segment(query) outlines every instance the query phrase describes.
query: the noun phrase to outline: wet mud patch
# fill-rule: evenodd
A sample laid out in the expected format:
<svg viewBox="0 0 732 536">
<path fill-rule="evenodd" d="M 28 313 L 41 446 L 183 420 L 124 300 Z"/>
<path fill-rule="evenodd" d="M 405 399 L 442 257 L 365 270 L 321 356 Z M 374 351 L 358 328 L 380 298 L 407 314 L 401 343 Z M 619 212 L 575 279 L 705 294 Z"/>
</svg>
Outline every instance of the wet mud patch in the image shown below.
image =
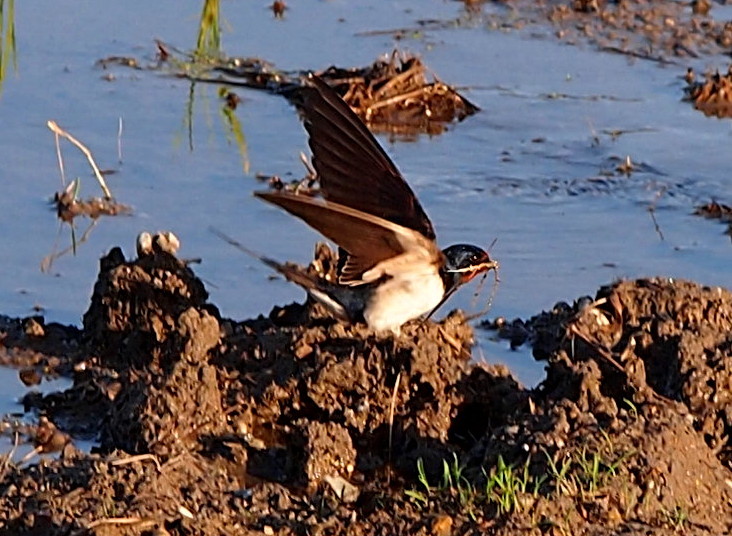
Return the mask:
<svg viewBox="0 0 732 536">
<path fill-rule="evenodd" d="M 461 0 L 466 9 L 458 17 L 450 19 L 418 19 L 414 26 L 389 29 L 371 29 L 357 34 L 362 36 L 390 34 L 397 40 L 434 31 L 441 31 L 464 27 L 472 29 L 479 23 L 491 30 L 507 31 L 530 31 L 533 37 L 551 36 L 571 45 L 593 44 L 601 51 L 625 55 L 631 58 L 652 61 L 661 64 L 680 64 L 707 56 L 728 54 L 732 46 L 732 22 L 715 19 L 716 3 L 705 0 L 690 2 L 647 0 L 506 0 L 499 2 L 488 2 L 480 0 Z"/>
<path fill-rule="evenodd" d="M 547 380 L 533 391 L 521 387 L 506 368 L 477 364 L 471 360 L 472 330 L 458 311 L 439 322 L 411 322 L 393 337 L 339 323 L 311 302 L 275 308 L 269 315 L 241 322 L 221 317 L 189 264 L 175 257 L 175 239 L 157 236 L 139 241 L 137 259 L 127 260 L 118 248 L 105 255 L 75 351 L 68 356 L 75 383 L 67 392 L 35 398 L 33 406 L 58 427 L 89 413 L 100 437 L 100 447 L 90 455 L 66 448 L 58 459 L 18 465 L 5 461 L 0 468 L 0 529 L 19 534 L 216 534 L 233 530 L 245 534 L 563 534 L 666 533 L 676 528 L 690 534 L 719 534 L 732 529 L 731 455 L 729 410 L 732 297 L 726 290 L 661 279 L 623 282 L 601 289 L 595 299 L 583 299 L 528 320 L 503 323 L 502 334 L 533 343 L 535 355 L 547 362 Z M 326 274 L 332 258 L 322 255 L 313 269 Z"/>
<path fill-rule="evenodd" d="M 554 36 L 569 44 L 591 43 L 600 50 L 664 64 L 675 64 L 711 55 L 728 53 L 732 45 L 732 25 L 728 22 L 714 19 L 715 4 L 711 2 L 663 2 L 651 0 L 631 1 L 579 0 L 511 0 L 489 9 L 481 2 L 466 2 L 468 19 L 481 18 L 489 28 L 505 30 L 530 28 L 535 32 L 537 27 L 549 25 L 554 28 Z M 700 4 L 705 4 L 709 9 L 704 9 Z"/>
<path fill-rule="evenodd" d="M 595 44 L 602 50 L 624 54 L 634 57 L 666 63 L 673 63 L 675 58 L 697 58 L 701 56 L 728 52 L 732 43 L 729 25 L 715 20 L 708 13 L 695 8 L 692 3 L 680 2 L 658 2 L 648 0 L 636 2 L 622 1 L 618 2 L 588 1 L 560 2 L 547 2 L 545 6 L 547 16 L 552 23 L 559 27 L 557 36 L 567 41 L 587 40 Z"/>
<path fill-rule="evenodd" d="M 16 319 L 0 315 L 0 366 L 15 368 L 21 382 L 31 389 L 21 401 L 24 411 L 32 409 L 43 397 L 35 388 L 44 382 L 54 380 L 62 376 L 71 376 L 74 372 L 74 366 L 79 356 L 83 354 L 82 333 L 78 328 L 52 323 L 47 324 L 42 316 L 38 316 Z M 12 442 L 16 436 L 26 438 L 45 452 L 57 450 L 65 445 L 66 440 L 59 442 L 59 436 L 53 437 L 56 427 L 50 422 L 40 422 L 34 425 L 9 415 L 0 417 L 0 435 L 9 437 Z"/>
</svg>

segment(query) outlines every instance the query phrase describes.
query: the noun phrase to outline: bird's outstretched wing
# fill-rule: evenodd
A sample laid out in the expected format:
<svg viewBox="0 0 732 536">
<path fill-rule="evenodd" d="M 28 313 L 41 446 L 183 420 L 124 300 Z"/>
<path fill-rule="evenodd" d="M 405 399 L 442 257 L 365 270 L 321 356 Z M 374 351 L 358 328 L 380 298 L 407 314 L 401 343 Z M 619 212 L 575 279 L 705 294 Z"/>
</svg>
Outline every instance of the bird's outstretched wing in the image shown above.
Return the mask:
<svg viewBox="0 0 732 536">
<path fill-rule="evenodd" d="M 285 192 L 256 192 L 256 196 L 280 207 L 301 219 L 349 253 L 349 265 L 353 270 L 354 278 L 347 279 L 346 283 L 355 284 L 370 282 L 384 275 L 388 275 L 388 266 L 398 266 L 399 262 L 408 258 L 416 262 L 435 263 L 441 262 L 442 256 L 435 243 L 417 231 L 347 206 L 302 195 Z"/>
<path fill-rule="evenodd" d="M 416 231 L 430 239 L 435 239 L 433 226 L 414 193 L 391 160 L 369 130 L 343 99 L 327 83 L 312 74 L 292 98 L 304 119 L 304 125 L 309 135 L 309 143 L 313 156 L 313 164 L 318 175 L 322 194 L 326 199 L 384 219 Z"/>
</svg>

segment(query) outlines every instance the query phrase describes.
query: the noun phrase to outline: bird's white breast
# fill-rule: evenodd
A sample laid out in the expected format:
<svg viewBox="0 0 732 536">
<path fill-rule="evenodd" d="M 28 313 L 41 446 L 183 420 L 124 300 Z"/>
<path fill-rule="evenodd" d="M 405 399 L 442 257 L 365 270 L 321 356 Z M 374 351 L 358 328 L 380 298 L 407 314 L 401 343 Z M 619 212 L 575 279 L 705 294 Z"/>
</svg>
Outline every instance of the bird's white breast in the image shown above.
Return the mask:
<svg viewBox="0 0 732 536">
<path fill-rule="evenodd" d="M 379 285 L 364 312 L 364 318 L 369 326 L 376 330 L 396 330 L 403 324 L 408 321 L 431 311 L 442 299 L 444 292 L 444 286 L 435 266 L 422 265 L 420 270 L 410 270 L 393 274 L 392 278 Z"/>
</svg>

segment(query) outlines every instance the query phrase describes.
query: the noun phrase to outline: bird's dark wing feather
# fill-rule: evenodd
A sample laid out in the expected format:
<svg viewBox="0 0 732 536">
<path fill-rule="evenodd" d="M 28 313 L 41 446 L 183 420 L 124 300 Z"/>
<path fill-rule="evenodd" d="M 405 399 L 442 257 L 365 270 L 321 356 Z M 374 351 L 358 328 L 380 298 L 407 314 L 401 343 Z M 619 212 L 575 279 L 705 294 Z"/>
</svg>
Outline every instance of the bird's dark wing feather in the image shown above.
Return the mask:
<svg viewBox="0 0 732 536">
<path fill-rule="evenodd" d="M 414 252 L 427 257 L 440 258 L 440 253 L 433 241 L 426 239 L 422 234 L 380 218 L 337 203 L 315 199 L 311 197 L 284 192 L 255 192 L 256 196 L 282 208 L 299 218 L 350 253 L 347 262 L 348 277 L 342 283 L 351 283 L 359 281 L 361 275 L 381 262 L 408 252 Z"/>
<path fill-rule="evenodd" d="M 322 194 L 328 200 L 384 219 L 418 232 L 430 240 L 435 238 L 433 226 L 415 195 L 394 164 L 361 120 L 331 87 L 318 77 L 310 76 L 304 87 L 296 91 L 291 98 L 295 103 L 304 119 L 304 125 L 310 136 L 309 142 L 313 155 L 313 164 L 318 175 Z"/>
</svg>

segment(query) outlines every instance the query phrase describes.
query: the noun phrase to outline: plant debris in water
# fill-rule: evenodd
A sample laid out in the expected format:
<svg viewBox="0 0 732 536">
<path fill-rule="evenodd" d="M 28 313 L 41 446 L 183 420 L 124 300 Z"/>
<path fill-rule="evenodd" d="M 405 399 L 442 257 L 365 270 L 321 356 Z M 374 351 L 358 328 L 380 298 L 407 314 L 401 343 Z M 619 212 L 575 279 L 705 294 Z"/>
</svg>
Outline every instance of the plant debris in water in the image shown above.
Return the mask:
<svg viewBox="0 0 732 536">
<path fill-rule="evenodd" d="M 708 116 L 712 116 L 720 118 L 728 118 L 732 117 L 732 67 L 730 67 L 725 75 L 720 74 L 718 70 L 713 73 L 707 73 L 703 81 L 696 81 L 692 68 L 688 68 L 685 78 L 687 85 L 685 89 L 685 99 L 694 103 L 694 107 Z"/>
<path fill-rule="evenodd" d="M 727 229 L 726 234 L 732 236 L 732 207 L 713 201 L 712 202 L 695 207 L 694 214 L 710 219 L 718 219 L 723 223 L 727 224 Z"/>
<path fill-rule="evenodd" d="M 477 112 L 479 108 L 467 100 L 451 87 L 440 81 L 428 81 L 425 66 L 417 56 L 403 55 L 395 51 L 385 60 L 378 60 L 365 68 L 347 68 L 331 67 L 316 74 L 330 84 L 373 131 L 409 136 L 421 133 L 436 134 L 442 133 L 450 122 L 459 121 Z M 219 81 L 226 83 L 244 79 L 247 85 L 264 88 L 287 95 L 295 94 L 305 71 L 295 75 L 272 74 L 270 65 L 262 62 L 240 61 L 234 66 L 220 66 L 215 69 L 227 75 Z"/>
<path fill-rule="evenodd" d="M 85 216 L 94 219 L 104 216 L 128 215 L 132 213 L 131 207 L 120 203 L 111 198 L 93 197 L 83 200 L 78 198 L 79 180 L 74 180 L 65 189 L 55 194 L 53 200 L 59 220 L 70 224 L 77 216 Z"/>
<path fill-rule="evenodd" d="M 386 132 L 408 137 L 423 133 L 432 134 L 442 133 L 450 123 L 463 120 L 480 109 L 443 81 L 428 79 L 426 67 L 418 57 L 394 51 L 387 59 L 380 59 L 364 68 L 342 68 L 333 66 L 315 73 L 333 86 L 336 90 L 373 131 Z M 160 61 L 152 69 L 171 68 L 176 75 L 196 81 L 264 90 L 290 97 L 295 94 L 309 71 L 281 72 L 270 63 L 258 58 L 225 58 L 207 57 L 203 60 L 194 55 L 182 53 L 159 41 L 157 47 L 165 53 L 159 55 Z M 116 63 L 113 56 L 110 60 L 100 60 L 105 67 Z M 117 63 L 125 67 L 128 62 Z"/>
<path fill-rule="evenodd" d="M 730 415 L 732 295 L 726 290 L 666 279 L 627 281 L 600 289 L 597 297 L 559 306 L 528 321 L 504 322 L 504 326 L 521 326 L 537 357 L 547 362 L 547 380 L 535 390 L 523 389 L 505 368 L 470 362 L 473 331 L 458 311 L 438 323 L 419 320 L 405 325 L 400 336 L 379 337 L 363 326 L 339 324 L 313 303 L 277 307 L 267 316 L 241 322 L 222 318 L 188 264 L 174 256 L 179 241 L 169 234 L 140 237 L 137 258 L 129 261 L 117 247 L 100 261 L 100 271 L 81 331 L 44 325 L 42 319 L 0 322 L 2 352 L 12 352 L 15 366 L 54 362 L 57 370 L 73 370 L 74 386 L 63 392 L 25 397 L 24 404 L 45 416 L 33 438 L 41 448 L 63 447 L 61 457 L 17 465 L 6 458 L 0 465 L 0 531 L 15 534 L 295 534 L 495 534 L 690 534 L 719 535 L 732 529 Z M 101 445 L 90 455 L 69 447 L 56 432 L 75 435 L 97 431 Z M 312 269 L 326 274 L 332 267 L 333 254 L 321 248 Z"/>
<path fill-rule="evenodd" d="M 56 150 L 61 180 L 65 186 L 62 191 L 54 193 L 53 204 L 60 221 L 69 225 L 71 232 L 71 245 L 60 251 L 56 251 L 56 244 L 53 252 L 46 256 L 41 263 L 41 270 L 45 272 L 49 271 L 55 260 L 70 252 L 75 254 L 77 246 L 85 242 L 94 228 L 98 220 L 102 216 L 128 215 L 132 213 L 131 207 L 115 201 L 104 177 L 105 173 L 111 173 L 110 171 L 104 172 L 99 168 L 91 152 L 84 144 L 58 125 L 55 121 L 49 120 L 46 125 L 55 134 Z M 66 185 L 65 167 L 60 144 L 60 138 L 67 139 L 71 144 L 78 148 L 87 159 L 103 194 L 103 197 L 91 197 L 85 200 L 79 199 L 79 192 L 81 185 L 81 180 L 77 178 Z M 77 241 L 75 219 L 81 215 L 90 218 L 91 222 Z M 119 158 L 121 163 L 121 145 L 118 137 Z"/>
<path fill-rule="evenodd" d="M 455 120 L 459 121 L 477 112 L 479 108 L 460 95 L 451 87 L 439 81 L 427 82 L 426 68 L 420 59 L 414 56 L 403 56 L 394 51 L 388 61 L 378 60 L 368 67 L 359 69 L 344 69 L 332 67 L 317 74 L 328 82 L 357 113 L 372 131 L 405 134 L 424 132 L 431 134 L 442 133 L 445 125 Z"/>
</svg>

